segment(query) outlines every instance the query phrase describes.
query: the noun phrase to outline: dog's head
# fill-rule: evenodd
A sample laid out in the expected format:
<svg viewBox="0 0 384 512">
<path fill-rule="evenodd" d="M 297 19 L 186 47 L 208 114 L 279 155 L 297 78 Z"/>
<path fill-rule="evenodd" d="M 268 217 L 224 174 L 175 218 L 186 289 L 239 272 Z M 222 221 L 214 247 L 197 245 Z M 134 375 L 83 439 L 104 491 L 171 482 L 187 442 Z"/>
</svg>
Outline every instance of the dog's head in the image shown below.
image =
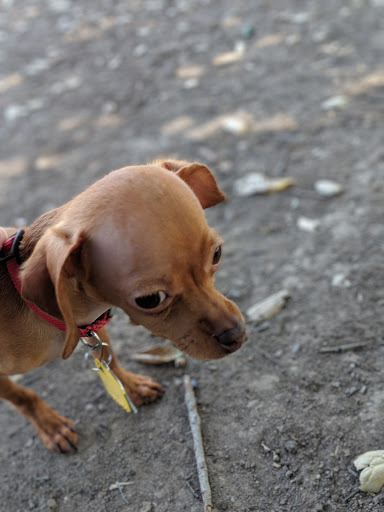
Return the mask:
<svg viewBox="0 0 384 512">
<path fill-rule="evenodd" d="M 220 264 L 222 239 L 207 223 L 203 210 L 220 202 L 225 198 L 209 169 L 203 165 L 172 161 L 161 161 L 148 166 L 130 167 L 113 172 L 92 186 L 61 210 L 60 220 L 44 233 L 24 267 L 22 274 L 22 295 L 53 316 L 63 317 L 67 327 L 63 358 L 68 357 L 74 349 L 79 337 L 77 325 L 95 307 L 118 306 L 129 315 L 133 323 L 143 325 L 156 335 L 169 339 L 182 350 L 193 356 L 206 359 L 222 357 L 238 349 L 246 338 L 243 317 L 236 306 L 214 288 L 214 276 Z"/>
</svg>

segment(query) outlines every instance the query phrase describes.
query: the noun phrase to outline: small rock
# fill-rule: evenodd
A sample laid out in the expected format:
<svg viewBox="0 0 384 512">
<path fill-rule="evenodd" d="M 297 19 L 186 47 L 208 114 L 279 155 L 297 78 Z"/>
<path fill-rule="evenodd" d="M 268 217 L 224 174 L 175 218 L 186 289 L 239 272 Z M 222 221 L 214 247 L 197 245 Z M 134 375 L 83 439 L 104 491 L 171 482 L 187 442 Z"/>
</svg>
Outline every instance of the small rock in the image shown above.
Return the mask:
<svg viewBox="0 0 384 512">
<path fill-rule="evenodd" d="M 336 273 L 332 278 L 332 286 L 337 287 L 343 287 L 347 288 L 351 286 L 351 282 L 347 279 L 345 274 L 341 273 Z"/>
<path fill-rule="evenodd" d="M 25 106 L 21 105 L 14 104 L 10 104 L 5 108 L 4 112 L 4 116 L 7 122 L 12 122 L 21 117 L 23 117 L 27 115 L 27 109 Z"/>
<path fill-rule="evenodd" d="M 255 29 L 252 25 L 246 24 L 242 27 L 241 31 L 242 37 L 245 39 L 250 39 L 255 33 Z"/>
<path fill-rule="evenodd" d="M 298 218 L 297 223 L 297 227 L 302 230 L 308 232 L 313 232 L 317 229 L 320 224 L 320 221 L 316 219 L 312 219 L 302 216 Z"/>
<path fill-rule="evenodd" d="M 69 11 L 71 7 L 71 3 L 67 0 L 50 0 L 49 4 L 49 8 L 53 11 L 59 13 L 61 13 Z"/>
<path fill-rule="evenodd" d="M 336 182 L 331 180 L 323 179 L 324 180 L 319 180 L 315 182 L 314 187 L 318 194 L 324 197 L 333 197 L 341 194 L 344 190 L 343 186 Z"/>
<path fill-rule="evenodd" d="M 345 96 L 342 95 L 338 96 L 330 97 L 321 104 L 322 109 L 326 111 L 328 110 L 344 108 L 347 104 L 349 99 Z"/>
<path fill-rule="evenodd" d="M 147 53 L 148 49 L 146 45 L 144 44 L 138 44 L 133 50 L 133 56 L 137 57 L 141 57 L 145 55 Z"/>
<path fill-rule="evenodd" d="M 47 505 L 49 510 L 56 510 L 58 508 L 58 504 L 56 500 L 54 498 L 50 498 L 49 500 L 48 498 Z"/>
<path fill-rule="evenodd" d="M 183 84 L 183 88 L 187 90 L 192 89 L 198 87 L 199 83 L 199 80 L 196 78 L 190 78 L 186 80 L 185 80 Z"/>
<path fill-rule="evenodd" d="M 290 17 L 292 22 L 298 24 L 302 24 L 307 23 L 310 19 L 310 14 L 311 13 L 302 11 L 291 15 L 291 17 Z"/>
<path fill-rule="evenodd" d="M 153 508 L 152 507 L 152 503 L 148 502 L 143 502 L 140 508 L 140 512 L 152 512 Z"/>
<path fill-rule="evenodd" d="M 293 440 L 288 440 L 284 445 L 285 450 L 290 453 L 294 453 L 293 454 L 297 452 L 297 443 L 296 441 L 292 439 Z"/>
<path fill-rule="evenodd" d="M 241 116 L 229 116 L 224 119 L 222 123 L 222 127 L 226 132 L 231 133 L 235 135 L 240 135 L 249 132 L 249 122 L 245 117 Z"/>
<path fill-rule="evenodd" d="M 25 70 L 26 74 L 30 76 L 34 76 L 40 73 L 49 69 L 50 67 L 50 60 L 46 59 L 39 58 L 32 61 L 26 66 Z"/>
</svg>

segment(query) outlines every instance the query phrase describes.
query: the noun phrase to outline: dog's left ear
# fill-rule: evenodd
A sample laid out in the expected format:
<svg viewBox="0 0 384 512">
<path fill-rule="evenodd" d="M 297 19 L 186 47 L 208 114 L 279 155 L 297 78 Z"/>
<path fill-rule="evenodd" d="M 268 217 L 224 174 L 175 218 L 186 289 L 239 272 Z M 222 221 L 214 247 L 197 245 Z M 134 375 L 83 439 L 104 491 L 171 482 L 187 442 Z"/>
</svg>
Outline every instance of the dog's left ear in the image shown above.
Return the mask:
<svg viewBox="0 0 384 512">
<path fill-rule="evenodd" d="M 23 298 L 34 303 L 37 307 L 55 317 L 62 317 L 66 326 L 66 334 L 64 350 L 62 355 L 63 359 L 68 358 L 77 346 L 80 336 L 75 320 L 70 301 L 70 279 L 75 277 L 75 269 L 78 268 L 81 257 L 81 249 L 85 236 L 81 233 L 74 235 L 69 235 L 56 226 L 47 231 L 35 246 L 31 256 L 27 261 L 21 274 L 22 287 L 21 292 Z"/>
<path fill-rule="evenodd" d="M 212 173 L 208 167 L 199 163 L 190 163 L 182 161 L 162 161 L 158 163 L 160 166 L 173 172 L 185 182 L 193 191 L 199 200 L 203 208 L 207 208 L 215 205 L 226 199 L 226 195 L 220 190 Z"/>
</svg>

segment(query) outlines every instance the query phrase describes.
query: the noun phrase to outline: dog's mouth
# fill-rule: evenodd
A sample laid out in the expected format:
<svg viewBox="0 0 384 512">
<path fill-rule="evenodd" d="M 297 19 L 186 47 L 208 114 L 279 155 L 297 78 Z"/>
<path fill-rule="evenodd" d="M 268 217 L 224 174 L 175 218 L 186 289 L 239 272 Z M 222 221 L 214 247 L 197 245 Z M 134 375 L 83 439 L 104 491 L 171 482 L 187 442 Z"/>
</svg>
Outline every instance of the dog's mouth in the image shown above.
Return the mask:
<svg viewBox="0 0 384 512">
<path fill-rule="evenodd" d="M 202 336 L 194 336 L 189 334 L 184 336 L 175 343 L 178 348 L 190 356 L 205 360 L 222 358 L 235 352 L 243 345 L 247 338 L 245 327 L 243 322 L 239 322 L 233 329 L 223 331 L 220 335 L 214 335 L 204 332 Z"/>
</svg>

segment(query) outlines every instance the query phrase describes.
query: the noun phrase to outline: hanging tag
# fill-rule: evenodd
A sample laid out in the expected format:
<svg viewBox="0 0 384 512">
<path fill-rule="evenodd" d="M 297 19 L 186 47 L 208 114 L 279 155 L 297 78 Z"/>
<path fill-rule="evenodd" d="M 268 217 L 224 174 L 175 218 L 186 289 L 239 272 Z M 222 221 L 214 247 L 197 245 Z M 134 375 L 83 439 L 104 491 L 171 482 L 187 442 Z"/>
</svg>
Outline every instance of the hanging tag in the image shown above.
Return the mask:
<svg viewBox="0 0 384 512">
<path fill-rule="evenodd" d="M 112 360 L 112 353 L 109 345 L 101 340 L 97 333 L 93 331 L 89 331 L 89 335 L 96 340 L 94 344 L 90 344 L 87 337 L 82 337 L 81 340 L 84 345 L 94 352 L 98 351 L 105 347 L 109 350 L 109 354 L 108 361 L 106 362 L 95 357 L 93 357 L 93 361 L 96 365 L 96 368 L 93 368 L 99 375 L 108 394 L 125 410 L 129 413 L 132 412 L 135 414 L 139 412 L 126 392 L 120 380 L 114 373 L 109 366 Z M 91 355 L 89 351 L 85 356 Z"/>
<path fill-rule="evenodd" d="M 124 388 L 121 382 L 111 369 L 105 361 L 94 358 L 94 362 L 96 365 L 97 373 L 100 377 L 106 390 L 111 397 L 125 410 L 129 413 L 132 412 L 137 414 L 137 409 L 129 397 Z"/>
</svg>

